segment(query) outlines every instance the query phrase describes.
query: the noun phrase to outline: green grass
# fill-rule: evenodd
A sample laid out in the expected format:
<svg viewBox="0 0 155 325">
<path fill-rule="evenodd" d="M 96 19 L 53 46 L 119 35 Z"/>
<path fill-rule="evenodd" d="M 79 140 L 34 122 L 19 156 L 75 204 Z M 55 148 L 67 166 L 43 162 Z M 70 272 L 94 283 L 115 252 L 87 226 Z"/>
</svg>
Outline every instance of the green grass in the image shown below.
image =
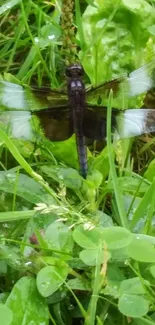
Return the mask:
<svg viewBox="0 0 155 325">
<path fill-rule="evenodd" d="M 119 142 L 114 146 L 111 142 L 111 108 L 117 104 L 111 94 L 107 101 L 108 110 L 107 123 L 107 146 L 99 148 L 98 153 L 93 149 L 87 153 L 89 169 L 87 180 L 83 180 L 79 174 L 77 156 L 74 136 L 67 141 L 56 143 L 48 141 L 41 132 L 37 133 L 37 141 L 32 142 L 12 139 L 1 125 L 0 132 L 0 253 L 0 320 L 3 325 L 51 325 L 97 325 L 125 325 L 129 324 L 136 325 L 155 324 L 155 297 L 154 293 L 155 277 L 155 239 L 154 235 L 155 195 L 154 137 L 149 135 L 133 140 L 129 144 L 125 141 Z M 130 72 L 151 60 L 155 49 L 154 24 L 155 11 L 153 2 L 140 1 L 114 1 L 108 2 L 76 2 L 73 23 L 76 32 L 74 53 L 83 65 L 85 72 L 84 80 L 87 85 L 103 82 L 119 76 L 125 72 Z M 64 87 L 64 71 L 66 55 L 70 61 L 71 50 L 64 52 L 64 42 L 61 25 L 61 3 L 48 1 L 0 1 L 1 28 L 0 33 L 0 66 L 1 78 L 19 84 L 44 86 L 49 85 L 54 88 Z M 136 98 L 129 106 L 138 107 L 144 98 Z M 38 131 L 37 120 L 35 126 Z"/>
</svg>

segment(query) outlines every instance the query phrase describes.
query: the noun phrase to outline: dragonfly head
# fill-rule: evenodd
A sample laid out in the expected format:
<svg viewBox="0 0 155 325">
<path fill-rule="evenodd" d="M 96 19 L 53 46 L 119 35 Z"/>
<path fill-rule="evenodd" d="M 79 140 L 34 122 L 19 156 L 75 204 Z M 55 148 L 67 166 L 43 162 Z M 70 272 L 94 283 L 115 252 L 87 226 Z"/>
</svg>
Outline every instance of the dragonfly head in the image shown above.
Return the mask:
<svg viewBox="0 0 155 325">
<path fill-rule="evenodd" d="M 70 78 L 77 78 L 83 76 L 84 71 L 82 66 L 81 65 L 77 63 L 78 64 L 73 64 L 67 67 L 66 68 L 66 76 Z"/>
</svg>

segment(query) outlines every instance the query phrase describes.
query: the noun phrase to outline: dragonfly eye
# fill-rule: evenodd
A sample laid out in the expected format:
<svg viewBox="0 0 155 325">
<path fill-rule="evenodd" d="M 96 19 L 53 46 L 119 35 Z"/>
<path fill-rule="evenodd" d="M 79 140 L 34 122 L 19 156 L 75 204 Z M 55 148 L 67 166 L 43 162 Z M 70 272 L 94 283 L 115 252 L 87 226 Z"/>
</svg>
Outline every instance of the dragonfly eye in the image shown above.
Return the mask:
<svg viewBox="0 0 155 325">
<path fill-rule="evenodd" d="M 66 69 L 66 76 L 70 78 L 77 78 L 82 76 L 84 72 L 84 71 L 81 65 L 79 64 L 75 64 L 68 66 Z"/>
</svg>

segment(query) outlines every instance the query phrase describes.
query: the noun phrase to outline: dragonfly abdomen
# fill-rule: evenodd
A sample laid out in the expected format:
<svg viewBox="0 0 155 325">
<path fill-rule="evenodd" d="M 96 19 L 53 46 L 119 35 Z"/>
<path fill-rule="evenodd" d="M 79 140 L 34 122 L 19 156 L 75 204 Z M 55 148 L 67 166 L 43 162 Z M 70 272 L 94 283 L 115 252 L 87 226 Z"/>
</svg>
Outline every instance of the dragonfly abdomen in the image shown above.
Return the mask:
<svg viewBox="0 0 155 325">
<path fill-rule="evenodd" d="M 76 139 L 78 155 L 80 169 L 80 173 L 83 178 L 86 178 L 88 169 L 87 162 L 87 149 L 85 143 L 85 137 L 81 135 L 77 135 L 76 133 Z"/>
</svg>

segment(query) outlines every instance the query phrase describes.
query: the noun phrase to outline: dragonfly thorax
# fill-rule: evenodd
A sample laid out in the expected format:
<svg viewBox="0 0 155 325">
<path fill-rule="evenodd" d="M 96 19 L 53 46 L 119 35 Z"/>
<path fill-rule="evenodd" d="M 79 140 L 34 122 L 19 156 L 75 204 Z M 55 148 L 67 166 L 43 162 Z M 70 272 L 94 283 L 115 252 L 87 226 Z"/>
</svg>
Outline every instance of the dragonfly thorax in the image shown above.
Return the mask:
<svg viewBox="0 0 155 325">
<path fill-rule="evenodd" d="M 71 80 L 68 84 L 68 90 L 70 93 L 71 94 L 76 94 L 78 92 L 80 94 L 84 94 L 85 92 L 85 90 L 84 85 L 82 81 L 78 79 L 75 79 Z"/>
</svg>

